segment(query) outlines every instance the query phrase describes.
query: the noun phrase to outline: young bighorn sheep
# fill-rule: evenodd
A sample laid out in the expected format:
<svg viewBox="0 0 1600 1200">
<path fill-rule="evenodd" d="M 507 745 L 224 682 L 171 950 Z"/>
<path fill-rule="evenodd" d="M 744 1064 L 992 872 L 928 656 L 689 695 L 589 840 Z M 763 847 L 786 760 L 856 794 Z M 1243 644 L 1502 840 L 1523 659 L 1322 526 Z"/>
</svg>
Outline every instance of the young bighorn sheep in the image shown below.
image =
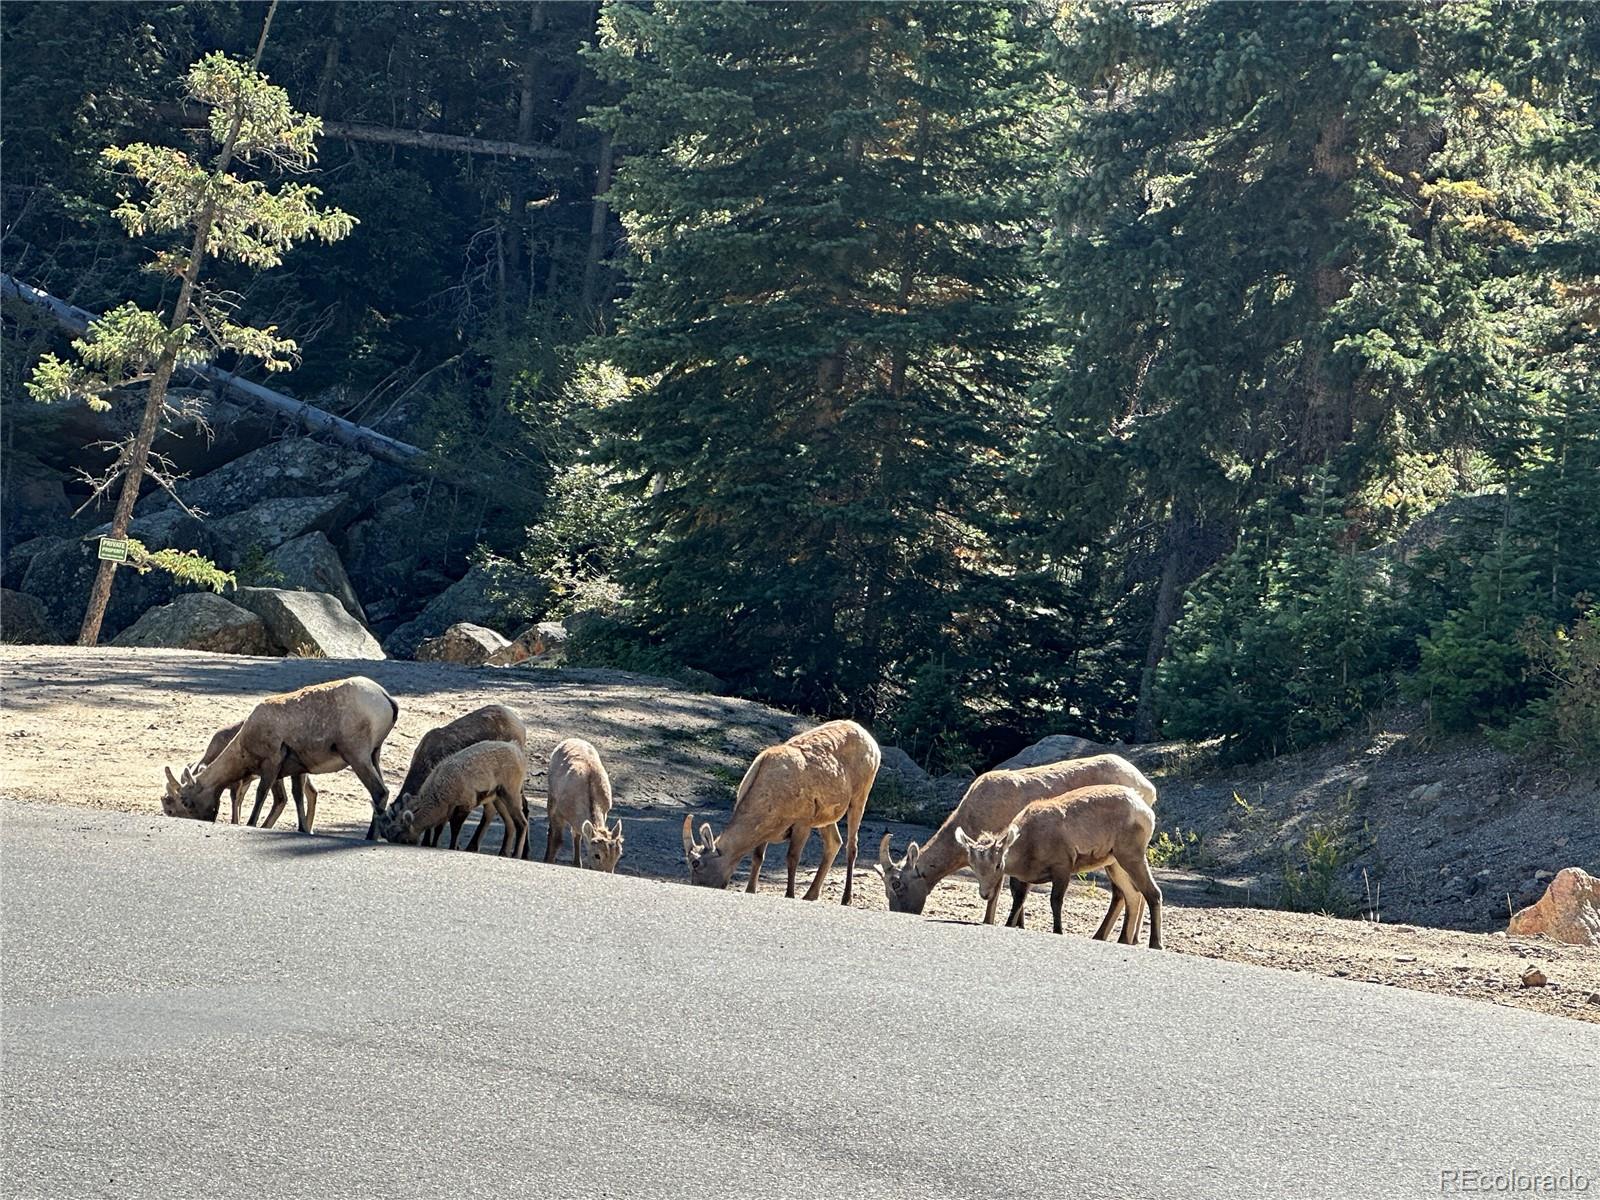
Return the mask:
<svg viewBox="0 0 1600 1200">
<path fill-rule="evenodd" d="M 185 768 L 181 782 L 167 767 L 163 809 L 168 815 L 215 821 L 223 788 L 252 776 L 258 778 L 256 799 L 248 824 L 257 825 L 266 797 L 280 778 L 336 772 L 348 766 L 368 789 L 374 809 L 374 822 L 369 825 L 368 838 L 375 836 L 376 815 L 386 807 L 388 796 L 379 761 L 382 745 L 398 717 L 398 705 L 377 683 L 359 676 L 310 686 L 261 701 L 241 725 L 238 732 L 201 771 Z M 311 832 L 300 788 L 294 790 L 300 832 Z"/>
<path fill-rule="evenodd" d="M 185 768 L 185 772 L 190 774 L 203 768 L 218 757 L 242 726 L 242 721 L 219 730 L 212 738 L 195 768 Z M 310 781 L 303 773 L 290 773 L 293 786 L 302 792 L 300 803 L 305 805 L 307 831 L 314 829 L 315 812 L 317 793 Z M 247 776 L 228 785 L 231 808 L 231 823 L 238 825 L 242 795 L 255 780 L 255 776 Z M 287 799 L 281 779 L 273 785 L 274 803 L 261 827 L 272 828 L 286 805 Z"/>
<path fill-rule="evenodd" d="M 547 807 L 548 829 L 544 862 L 551 864 L 562 847 L 566 830 L 570 827 L 573 837 L 573 865 L 581 865 L 585 829 L 591 838 L 595 830 L 604 831 L 613 800 L 610 780 L 595 747 L 584 739 L 573 737 L 560 742 L 551 754 L 547 775 Z"/>
<path fill-rule="evenodd" d="M 896 865 L 890 853 L 890 834 L 883 835 L 876 869 L 883 878 L 890 910 L 920 914 L 934 885 L 967 864 L 968 856 L 957 835 L 973 836 L 1003 831 L 1027 803 L 1096 784 L 1115 784 L 1130 787 L 1153 806 L 1157 797 L 1155 787 L 1133 764 L 1116 754 L 1103 754 L 1023 769 L 990 771 L 973 781 L 956 807 L 924 847 L 911 842 L 903 861 Z"/>
<path fill-rule="evenodd" d="M 580 832 L 581 867 L 613 874 L 625 848 L 620 817 L 613 828 L 597 827 L 590 821 L 585 820 Z"/>
<path fill-rule="evenodd" d="M 693 838 L 692 815 L 685 817 L 681 834 L 694 885 L 724 888 L 746 854 L 753 855 L 747 892 L 756 892 L 767 843 L 786 836 L 789 841 L 787 897 L 793 898 L 799 855 L 813 828 L 819 831 L 823 844 L 823 860 L 804 898 L 815 901 L 842 844 L 837 823 L 842 816 L 847 819 L 847 860 L 843 904 L 850 904 L 860 822 L 881 760 L 880 748 L 868 732 L 853 721 L 832 721 L 760 752 L 739 785 L 732 817 L 719 839 L 708 824 L 702 825 L 700 843 Z"/>
<path fill-rule="evenodd" d="M 1103 867 L 1127 910 L 1119 941 L 1135 945 L 1146 901 L 1150 909 L 1149 948 L 1160 949 L 1162 895 L 1149 870 L 1147 855 L 1155 820 L 1152 808 L 1136 790 L 1125 786 L 1100 785 L 1029 803 L 1004 832 L 971 839 L 959 829 L 955 836 L 966 851 L 986 905 L 985 924 L 993 924 L 1002 878 L 1009 878 L 1013 904 L 1006 926 L 1020 927 L 1024 904 L 1031 885 L 1050 882 L 1054 933 L 1062 933 L 1062 905 L 1073 874 Z M 1094 937 L 1106 941 L 1120 906 L 1114 900 Z"/>
<path fill-rule="evenodd" d="M 415 748 L 405 777 L 397 793 L 396 804 L 401 804 L 420 790 L 430 773 L 447 758 L 470 745 L 488 741 L 509 741 L 526 748 L 526 726 L 519 714 L 504 705 L 489 704 L 425 733 Z M 450 848 L 455 849 L 467 812 L 450 819 Z M 476 853 L 487 823 L 481 821 L 467 849 Z M 430 832 L 430 844 L 436 844 L 444 827 L 441 823 Z"/>
<path fill-rule="evenodd" d="M 508 831 L 499 854 L 512 858 L 522 854 L 527 833 L 527 820 L 523 811 L 522 790 L 528 769 L 524 748 L 511 740 L 474 743 L 450 756 L 432 770 L 418 792 L 378 815 L 378 827 L 386 841 L 413 844 L 444 822 L 482 806 L 484 823 L 497 811 Z"/>
</svg>

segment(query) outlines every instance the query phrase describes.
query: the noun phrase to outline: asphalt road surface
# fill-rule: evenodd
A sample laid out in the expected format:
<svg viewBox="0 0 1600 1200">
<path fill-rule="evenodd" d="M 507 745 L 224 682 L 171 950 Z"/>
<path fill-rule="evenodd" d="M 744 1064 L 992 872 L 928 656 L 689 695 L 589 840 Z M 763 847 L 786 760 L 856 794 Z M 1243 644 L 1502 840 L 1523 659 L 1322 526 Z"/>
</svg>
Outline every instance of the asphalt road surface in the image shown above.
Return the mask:
<svg viewBox="0 0 1600 1200">
<path fill-rule="evenodd" d="M 9 1197 L 571 1196 L 820 1197 L 1414 1197 L 1450 1194 L 1456 1171 L 1577 1173 L 1600 1195 L 1600 1137 L 1595 1100 L 1600 1028 L 1481 1004 L 1088 941 L 967 926 L 451 853 L 9 802 L 0 807 L 3 1135 L 0 1192 Z"/>
</svg>

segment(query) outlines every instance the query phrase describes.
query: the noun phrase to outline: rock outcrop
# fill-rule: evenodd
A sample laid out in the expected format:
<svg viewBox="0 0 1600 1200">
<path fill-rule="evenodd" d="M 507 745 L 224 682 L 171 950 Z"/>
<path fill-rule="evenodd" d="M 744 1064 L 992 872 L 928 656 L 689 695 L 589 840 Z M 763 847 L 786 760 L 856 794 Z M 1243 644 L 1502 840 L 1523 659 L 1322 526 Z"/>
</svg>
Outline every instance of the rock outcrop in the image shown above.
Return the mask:
<svg viewBox="0 0 1600 1200">
<path fill-rule="evenodd" d="M 1076 758 L 1090 756 L 1108 752 L 1106 746 L 1081 737 L 1057 734 L 1048 736 L 1012 756 L 993 769 L 1012 770 L 1044 765 Z"/>
<path fill-rule="evenodd" d="M 358 508 L 370 503 L 390 482 L 390 474 L 371 458 L 351 450 L 329 446 L 308 438 L 291 438 L 269 443 L 239 457 L 225 467 L 179 483 L 176 489 L 187 505 L 211 515 L 238 514 L 266 500 L 328 495 L 337 492 L 348 496 Z M 160 493 L 144 498 L 137 511 L 141 513 L 159 511 L 173 506 L 170 497 Z"/>
<path fill-rule="evenodd" d="M 366 616 L 338 553 L 326 535 L 320 531 L 314 531 L 284 543 L 267 556 L 267 566 L 282 577 L 278 585 L 285 589 L 327 593 L 336 597 L 351 616 L 365 624 Z"/>
<path fill-rule="evenodd" d="M 18 589 L 40 600 L 51 624 L 62 632 L 77 631 L 83 619 L 98 563 L 95 541 L 65 537 L 52 538 L 31 557 Z M 112 636 L 133 623 L 146 610 L 169 602 L 179 589 L 170 575 L 157 569 L 142 573 L 129 568 L 118 569 L 102 625 L 102 638 Z"/>
<path fill-rule="evenodd" d="M 41 601 L 36 597 L 9 589 L 0 588 L 0 641 L 9 644 L 60 644 L 63 640 Z"/>
<path fill-rule="evenodd" d="M 338 599 L 326 593 L 247 587 L 230 594 L 236 603 L 261 618 L 273 642 L 287 654 L 308 657 L 380 659 L 385 657 L 383 649 L 367 630 L 344 609 Z"/>
<path fill-rule="evenodd" d="M 1557 872 L 1540 900 L 1512 914 L 1507 932 L 1513 935 L 1528 936 L 1542 934 L 1561 942 L 1583 945 L 1600 945 L 1600 880 L 1574 866 Z"/>
<path fill-rule="evenodd" d="M 426 640 L 419 645 L 414 656 L 419 661 L 437 661 L 476 666 L 485 664 L 492 656 L 508 647 L 510 643 L 496 631 L 483 626 L 465 622 L 450 626 L 442 635 Z"/>
<path fill-rule="evenodd" d="M 268 655 L 275 652 L 262 619 L 219 595 L 208 592 L 184 593 L 168 604 L 150 610 L 111 640 L 112 644 L 122 646 L 174 648 L 246 655 Z"/>
<path fill-rule="evenodd" d="M 349 497 L 342 491 L 324 495 L 275 498 L 261 501 L 240 512 L 208 521 L 208 527 L 223 547 L 223 557 L 228 567 L 236 567 L 246 552 L 253 548 L 266 552 L 314 531 L 329 532 L 349 505 Z"/>
<path fill-rule="evenodd" d="M 517 664 L 539 656 L 564 651 L 570 632 L 559 622 L 546 621 L 537 623 L 522 630 L 516 637 L 495 652 L 487 661 L 488 666 L 508 666 Z"/>
<path fill-rule="evenodd" d="M 474 566 L 463 578 L 433 598 L 416 618 L 396 628 L 384 641 L 384 648 L 392 657 L 412 657 L 424 639 L 437 636 L 454 624 L 465 622 L 496 628 L 519 628 L 527 623 L 520 605 L 501 596 L 493 576 L 482 567 Z"/>
</svg>

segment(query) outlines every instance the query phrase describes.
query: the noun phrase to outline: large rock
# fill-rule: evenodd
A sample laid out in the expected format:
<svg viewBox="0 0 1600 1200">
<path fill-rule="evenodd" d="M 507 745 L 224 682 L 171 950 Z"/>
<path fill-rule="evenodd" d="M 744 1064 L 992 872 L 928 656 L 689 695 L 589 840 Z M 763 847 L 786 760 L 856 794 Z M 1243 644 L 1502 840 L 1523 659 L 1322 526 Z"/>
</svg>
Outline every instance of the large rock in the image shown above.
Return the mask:
<svg viewBox="0 0 1600 1200">
<path fill-rule="evenodd" d="M 229 568 L 236 567 L 252 547 L 265 553 L 314 531 L 328 532 L 349 507 L 349 497 L 340 491 L 325 495 L 276 498 L 262 501 L 239 513 L 209 521 L 208 528 L 225 547 L 224 554 Z"/>
<path fill-rule="evenodd" d="M 218 540 L 206 523 L 175 506 L 134 517 L 129 524 L 128 535 L 141 541 L 149 550 L 168 548 L 180 550 L 192 550 L 212 559 L 218 558 Z M 112 524 L 106 521 L 90 530 L 90 537 L 109 536 Z"/>
<path fill-rule="evenodd" d="M 932 779 L 924 769 L 903 749 L 893 746 L 880 747 L 882 758 L 879 771 L 880 776 L 893 779 L 902 787 L 913 792 L 920 792 L 931 787 Z"/>
<path fill-rule="evenodd" d="M 1558 872 L 1541 898 L 1533 904 L 1513 913 L 1508 926 L 1508 933 L 1525 936 L 1543 934 L 1558 941 L 1582 945 L 1600 945 L 1600 881 L 1579 868 L 1569 867 Z"/>
<path fill-rule="evenodd" d="M 999 764 L 995 769 L 1013 770 L 1045 765 L 1076 758 L 1105 753 L 1107 748 L 1101 744 L 1073 735 L 1050 735 Z"/>
<path fill-rule="evenodd" d="M 43 535 L 60 533 L 68 526 L 72 509 L 64 490 L 62 472 L 48 466 L 24 451 L 8 448 L 5 455 L 5 470 L 0 472 L 0 542 L 8 546 Z"/>
<path fill-rule="evenodd" d="M 392 478 L 375 461 L 359 452 L 328 446 L 308 438 L 292 438 L 264 445 L 207 474 L 178 483 L 177 491 L 187 504 L 215 517 L 240 513 L 266 500 L 345 493 L 359 510 L 372 501 Z M 171 499 L 161 494 L 145 498 L 138 511 L 154 511 L 171 506 Z"/>
<path fill-rule="evenodd" d="M 112 639 L 113 645 L 173 648 L 247 655 L 269 655 L 273 649 L 261 618 L 214 593 L 201 592 L 180 595 L 172 603 L 149 610 L 132 625 Z"/>
<path fill-rule="evenodd" d="M 433 598 L 416 618 L 396 628 L 384 641 L 384 648 L 393 657 L 411 657 L 423 640 L 441 634 L 452 625 L 465 622 L 497 628 L 517 628 L 527 624 L 527 615 L 523 605 L 501 595 L 499 586 L 491 572 L 475 565 L 466 576 Z"/>
<path fill-rule="evenodd" d="M 31 557 L 18 589 L 40 599 L 52 626 L 63 631 L 77 631 L 83 619 L 92 583 L 98 567 L 96 542 L 74 538 L 53 538 Z M 145 610 L 169 602 L 181 588 L 168 573 L 154 569 L 144 573 L 126 567 L 117 569 L 101 630 L 102 638 L 113 636 L 133 623 Z"/>
<path fill-rule="evenodd" d="M 0 641 L 9 644 L 60 644 L 62 639 L 40 600 L 34 596 L 8 589 L 0 588 Z"/>
<path fill-rule="evenodd" d="M 508 666 L 517 664 L 538 656 L 563 652 L 569 637 L 569 631 L 561 622 L 538 622 L 524 630 L 508 643 L 504 643 L 487 660 L 487 666 Z"/>
<path fill-rule="evenodd" d="M 285 589 L 327 593 L 336 597 L 351 616 L 364 624 L 366 619 L 357 595 L 337 552 L 324 533 L 314 531 L 281 545 L 267 557 L 267 566 L 281 576 L 281 587 Z"/>
<path fill-rule="evenodd" d="M 324 593 L 248 587 L 231 594 L 235 602 L 262 619 L 273 642 L 287 654 L 308 657 L 382 659 L 385 655 L 382 648 L 366 629 L 347 612 L 336 597 Z"/>
<path fill-rule="evenodd" d="M 13 590 L 18 590 L 33 557 L 57 541 L 57 537 L 43 536 L 16 543 L 4 542 L 4 565 L 0 572 L 0 585 Z"/>
<path fill-rule="evenodd" d="M 451 626 L 441 635 L 426 640 L 416 649 L 415 658 L 419 661 L 438 661 L 468 665 L 482 665 L 498 652 L 508 647 L 510 643 L 496 631 L 483 626 L 462 622 Z"/>
<path fill-rule="evenodd" d="M 425 501 L 425 485 L 408 484 L 386 491 L 373 502 L 370 513 L 339 531 L 330 531 L 352 582 L 371 607 L 374 600 L 411 593 L 416 587 L 420 560 L 419 531 L 426 529 L 429 516 Z"/>
</svg>

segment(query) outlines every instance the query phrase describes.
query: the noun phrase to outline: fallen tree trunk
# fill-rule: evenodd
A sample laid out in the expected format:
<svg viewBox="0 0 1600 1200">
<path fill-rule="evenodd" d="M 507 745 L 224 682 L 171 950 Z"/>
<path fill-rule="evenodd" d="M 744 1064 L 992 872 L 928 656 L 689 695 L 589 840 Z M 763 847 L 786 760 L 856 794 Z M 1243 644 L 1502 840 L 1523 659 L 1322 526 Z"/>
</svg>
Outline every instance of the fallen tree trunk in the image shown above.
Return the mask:
<svg viewBox="0 0 1600 1200">
<path fill-rule="evenodd" d="M 410 130 L 348 122 L 323 120 L 321 135 L 346 141 L 405 146 L 454 153 L 462 153 L 530 160 L 563 160 L 572 157 L 569 153 L 555 147 L 530 143 L 480 138 L 418 130 Z M 158 117 L 184 128 L 205 128 L 208 123 L 207 115 L 201 110 L 170 103 L 153 106 Z"/>
<path fill-rule="evenodd" d="M 237 376 L 207 363 L 188 369 L 194 375 L 233 394 L 252 408 L 288 418 L 310 433 L 317 434 L 369 456 L 424 474 L 421 449 L 334 415 L 312 405 Z M 18 300 L 50 313 L 63 327 L 81 336 L 98 314 L 74 306 L 0 272 L 0 295 Z"/>
</svg>

